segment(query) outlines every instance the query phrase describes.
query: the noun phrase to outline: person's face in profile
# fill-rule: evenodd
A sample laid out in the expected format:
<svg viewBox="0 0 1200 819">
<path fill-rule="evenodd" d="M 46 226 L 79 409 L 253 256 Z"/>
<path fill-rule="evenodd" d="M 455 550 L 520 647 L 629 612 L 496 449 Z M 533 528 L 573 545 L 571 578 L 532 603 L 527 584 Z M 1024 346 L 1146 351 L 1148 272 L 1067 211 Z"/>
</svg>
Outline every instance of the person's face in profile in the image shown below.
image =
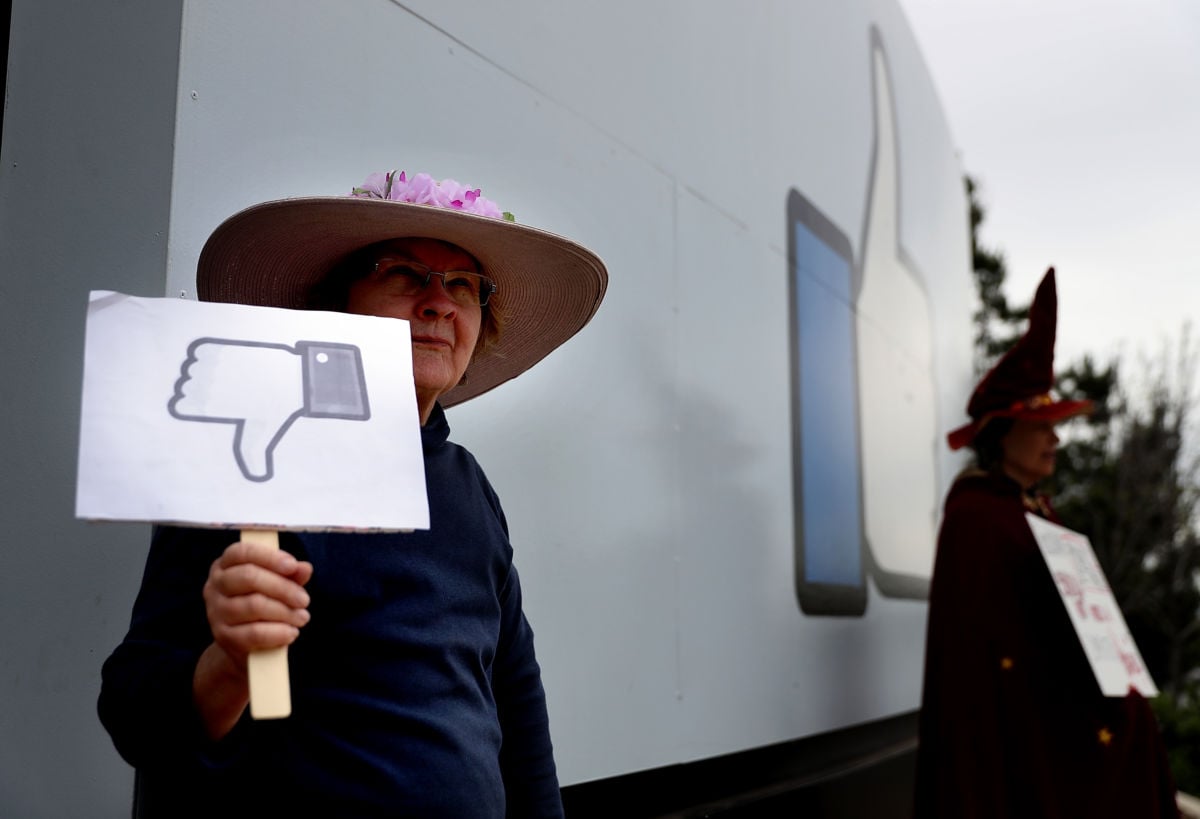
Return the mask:
<svg viewBox="0 0 1200 819">
<path fill-rule="evenodd" d="M 1025 489 L 1054 474 L 1057 446 L 1060 440 L 1055 431 L 1054 422 L 1017 419 L 1007 434 L 1001 439 L 1002 457 L 1002 469 Z"/>
<path fill-rule="evenodd" d="M 479 280 L 479 266 L 474 257 L 456 245 L 428 238 L 406 238 L 386 243 L 376 252 L 372 272 L 354 282 L 349 289 L 346 310 L 351 313 L 404 319 L 410 321 L 414 377 L 421 416 L 424 421 L 438 396 L 458 384 L 471 360 L 481 328 L 482 318 L 479 293 L 488 284 Z"/>
</svg>

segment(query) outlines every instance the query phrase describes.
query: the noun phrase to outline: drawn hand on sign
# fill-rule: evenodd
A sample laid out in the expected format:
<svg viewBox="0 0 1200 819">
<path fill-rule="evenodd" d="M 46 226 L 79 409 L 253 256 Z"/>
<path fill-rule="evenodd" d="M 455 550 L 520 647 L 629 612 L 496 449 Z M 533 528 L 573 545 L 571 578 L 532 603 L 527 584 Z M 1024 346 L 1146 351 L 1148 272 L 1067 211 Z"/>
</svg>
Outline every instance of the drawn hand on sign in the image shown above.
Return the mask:
<svg viewBox="0 0 1200 819">
<path fill-rule="evenodd" d="M 298 417 L 367 420 L 370 416 L 359 348 L 353 345 L 326 342 L 298 341 L 295 346 L 206 337 L 191 342 L 167 410 L 179 420 L 235 424 L 233 451 L 239 468 L 246 479 L 257 482 L 268 481 L 273 475 L 273 452 L 288 429 Z"/>
</svg>

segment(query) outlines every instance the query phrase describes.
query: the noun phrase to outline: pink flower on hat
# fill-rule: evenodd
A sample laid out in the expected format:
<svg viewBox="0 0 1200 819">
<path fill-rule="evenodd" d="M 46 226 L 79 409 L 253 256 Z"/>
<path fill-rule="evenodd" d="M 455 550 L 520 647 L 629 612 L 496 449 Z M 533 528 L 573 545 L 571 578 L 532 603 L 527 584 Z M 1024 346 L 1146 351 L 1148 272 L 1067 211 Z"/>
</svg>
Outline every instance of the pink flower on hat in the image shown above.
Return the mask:
<svg viewBox="0 0 1200 819">
<path fill-rule="evenodd" d="M 376 198 L 399 202 L 427 205 L 440 208 L 456 210 L 487 217 L 515 221 L 511 213 L 504 212 L 492 201 L 482 196 L 480 189 L 464 185 L 453 179 L 435 180 L 428 174 L 419 173 L 409 179 L 405 172 L 390 171 L 371 173 L 361 186 L 353 188 L 350 195 L 359 198 Z"/>
</svg>

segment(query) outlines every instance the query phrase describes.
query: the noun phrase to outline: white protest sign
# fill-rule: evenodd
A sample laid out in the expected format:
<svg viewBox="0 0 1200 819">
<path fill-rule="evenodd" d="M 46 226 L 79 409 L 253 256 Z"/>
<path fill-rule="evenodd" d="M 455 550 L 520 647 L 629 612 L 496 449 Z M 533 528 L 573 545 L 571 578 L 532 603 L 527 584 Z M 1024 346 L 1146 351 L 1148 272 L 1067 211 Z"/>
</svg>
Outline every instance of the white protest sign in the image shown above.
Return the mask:
<svg viewBox="0 0 1200 819">
<path fill-rule="evenodd" d="M 87 318 L 76 515 L 85 519 L 164 522 L 248 529 L 410 530 L 429 527 L 419 420 L 414 393 L 408 322 L 393 319 L 168 299 L 146 299 L 97 290 L 91 294 Z"/>
<path fill-rule="evenodd" d="M 76 515 L 86 519 L 150 521 L 239 528 L 243 540 L 278 549 L 277 529 L 404 530 L 429 527 L 429 520 L 408 323 L 391 319 L 166 299 L 137 298 L 105 291 L 91 292 L 87 316 Z M 292 713 L 286 647 L 250 653 L 248 660 L 251 716 L 278 719 Z"/>
<path fill-rule="evenodd" d="M 1147 697 L 1157 696 L 1158 691 L 1145 666 L 1088 539 L 1083 535 L 1027 512 L 1026 517 L 1104 695 L 1117 697 L 1126 695 L 1131 687 Z"/>
</svg>

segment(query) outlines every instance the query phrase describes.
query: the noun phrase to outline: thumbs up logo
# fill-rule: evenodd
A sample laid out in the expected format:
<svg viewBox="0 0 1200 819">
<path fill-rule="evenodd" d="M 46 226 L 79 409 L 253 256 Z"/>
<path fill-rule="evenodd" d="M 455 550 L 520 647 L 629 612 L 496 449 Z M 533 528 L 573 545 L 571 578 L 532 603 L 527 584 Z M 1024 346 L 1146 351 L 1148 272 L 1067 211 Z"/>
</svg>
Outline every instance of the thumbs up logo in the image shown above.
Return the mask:
<svg viewBox="0 0 1200 819">
<path fill-rule="evenodd" d="M 366 421 L 370 415 L 359 347 L 352 345 L 326 342 L 298 341 L 294 346 L 208 337 L 190 342 L 167 412 L 180 420 L 234 425 L 232 448 L 237 465 L 247 481 L 264 482 L 273 478 L 273 452 L 291 425 L 300 417 Z"/>
</svg>

